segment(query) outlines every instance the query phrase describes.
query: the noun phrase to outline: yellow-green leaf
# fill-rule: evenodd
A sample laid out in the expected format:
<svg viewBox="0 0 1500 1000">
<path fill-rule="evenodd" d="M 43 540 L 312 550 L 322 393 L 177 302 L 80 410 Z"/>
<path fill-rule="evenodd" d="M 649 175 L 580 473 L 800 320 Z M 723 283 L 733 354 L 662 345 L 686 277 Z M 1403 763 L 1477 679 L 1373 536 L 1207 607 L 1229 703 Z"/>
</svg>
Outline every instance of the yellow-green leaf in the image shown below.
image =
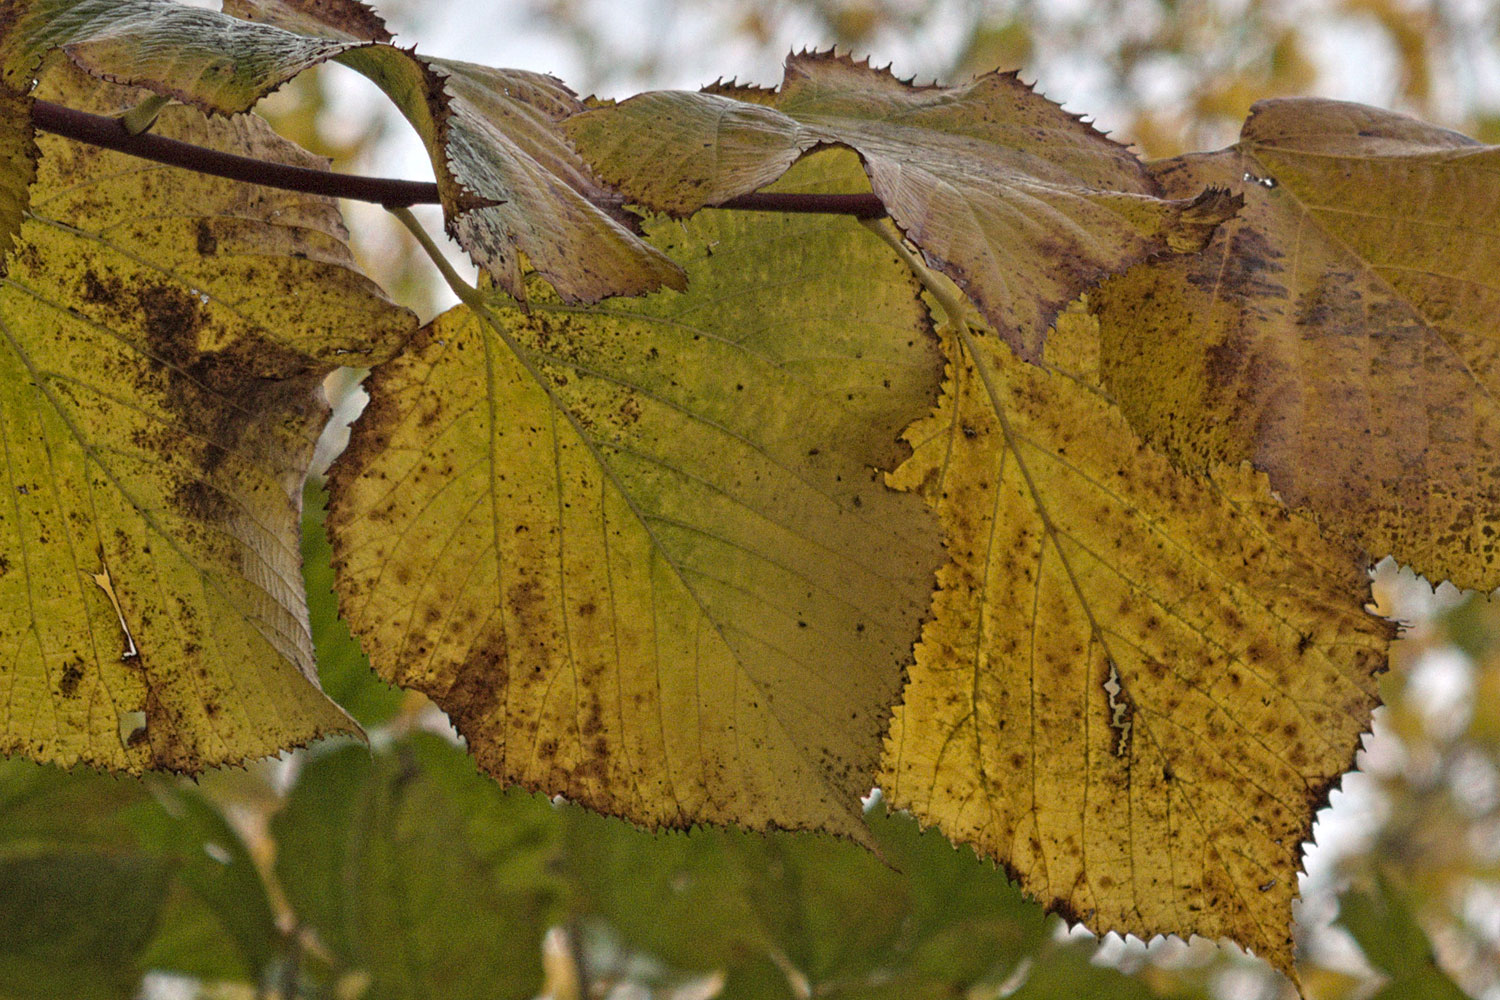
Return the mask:
<svg viewBox="0 0 1500 1000">
<path fill-rule="evenodd" d="M 1180 474 L 1136 436 L 1096 384 L 1097 330 L 1089 316 L 1068 313 L 1048 341 L 1046 368 L 1021 363 L 991 335 L 974 336 L 972 357 L 951 340 L 947 389 L 936 411 L 907 432 L 915 452 L 891 480 L 920 492 L 942 517 L 949 556 L 888 743 L 881 782 L 893 803 L 1003 862 L 1037 899 L 1100 932 L 1228 935 L 1286 971 L 1293 957 L 1289 921 L 1301 847 L 1332 783 L 1351 765 L 1360 733 L 1367 730 L 1390 629 L 1361 610 L 1368 580 L 1352 552 L 1323 541 L 1310 521 L 1287 513 L 1248 467 L 1218 467 L 1210 481 Z"/>
<path fill-rule="evenodd" d="M 1493 207 L 1500 199 L 1499 150 L 1394 113 L 1329 100 L 1293 100 L 1257 104 L 1236 147 L 1161 163 L 1155 169 L 1168 193 L 1186 193 L 1206 184 L 1232 185 L 1244 192 L 1245 207 L 1202 255 L 1152 262 L 1110 282 L 1098 297 L 1104 340 L 1106 380 L 1137 429 L 1188 469 L 1250 459 L 1287 503 L 1313 511 L 1325 527 L 1362 545 L 1374 559 L 1391 553 L 1431 577 L 1485 590 L 1500 584 L 1500 540 L 1491 521 L 1500 504 L 1500 283 L 1500 234 Z"/>
<path fill-rule="evenodd" d="M 883 245 L 850 219 L 723 214 L 684 225 L 662 219 L 652 235 L 693 276 L 689 291 L 580 309 L 539 301 L 531 311 L 453 309 L 421 332 L 408 352 L 372 375 L 370 406 L 332 477 L 331 533 L 344 612 L 383 677 L 425 691 L 450 713 L 486 772 L 651 825 L 683 826 L 699 821 L 858 831 L 890 705 L 896 697 L 940 556 L 935 527 L 917 499 L 888 491 L 875 471 L 901 461 L 900 429 L 932 405 L 941 366 L 911 277 Z M 838 167 L 810 160 L 799 181 L 836 190 L 863 180 L 850 156 Z"/>
<path fill-rule="evenodd" d="M 1154 254 L 1198 250 L 1238 203 L 1219 190 L 1175 202 L 1163 201 L 1140 162 L 1129 151 L 1021 83 L 1014 74 L 989 74 L 960 87 L 919 87 L 830 52 L 789 57 L 781 90 L 771 93 L 732 87 L 700 92 L 654 92 L 576 116 L 565 123 L 568 134 L 600 176 L 646 207 L 681 215 L 766 186 L 809 150 L 836 143 L 859 151 L 875 193 L 908 238 L 968 293 L 1018 352 L 1032 360 L 1040 355 L 1041 338 L 1060 308 L 1098 281 Z"/>
<path fill-rule="evenodd" d="M 0 752 L 137 771 L 153 766 L 188 770 L 260 756 L 325 733 L 356 728 L 317 688 L 297 550 L 301 487 L 314 439 L 327 415 L 320 380 L 334 365 L 378 363 L 399 348 L 415 322 L 354 270 L 334 203 L 206 177 L 47 137 L 30 213 L 0 289 L 0 651 Z M 167 110 L 157 127 L 167 136 L 308 167 L 318 161 L 274 136 L 259 120 L 209 121 L 193 110 Z M 55 96 L 76 107 L 118 111 L 139 97 L 70 73 Z"/>
</svg>

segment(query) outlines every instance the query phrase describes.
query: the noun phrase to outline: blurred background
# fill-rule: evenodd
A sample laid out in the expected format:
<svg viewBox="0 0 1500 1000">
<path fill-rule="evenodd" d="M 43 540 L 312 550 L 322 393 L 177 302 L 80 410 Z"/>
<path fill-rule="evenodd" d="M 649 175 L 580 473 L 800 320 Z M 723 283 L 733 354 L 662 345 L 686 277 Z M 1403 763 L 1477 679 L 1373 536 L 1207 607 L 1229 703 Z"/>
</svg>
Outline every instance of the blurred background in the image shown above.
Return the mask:
<svg viewBox="0 0 1500 1000">
<path fill-rule="evenodd" d="M 1101 938 L 1042 915 L 987 864 L 871 807 L 871 827 L 900 872 L 827 838 L 700 833 L 655 837 L 478 779 L 439 712 L 419 696 L 391 690 L 374 678 L 335 617 L 318 482 L 309 486 L 306 569 L 324 687 L 370 730 L 372 750 L 331 744 L 187 784 L 160 778 L 141 785 L 0 760 L 0 997 L 367 998 L 435 996 L 678 997 L 1210 997 L 1238 1000 L 1500 997 L 1500 610 L 1382 563 L 1371 601 L 1411 625 L 1396 652 L 1372 738 L 1317 823 L 1298 914 L 1302 958 L 1294 984 L 1227 942 Z M 1253 101 L 1312 93 L 1396 108 L 1490 141 L 1500 141 L 1500 12 L 1486 0 L 1208 0 L 1065 0 L 997 2 L 966 0 L 515 0 L 506 3 L 388 0 L 379 7 L 401 42 L 435 55 L 555 73 L 581 94 L 620 98 L 648 88 L 699 86 L 720 77 L 773 86 L 789 49 L 838 47 L 926 83 L 1016 67 L 1045 94 L 1153 158 L 1231 144 Z M 354 173 L 429 179 L 426 154 L 369 83 L 335 65 L 301 75 L 261 106 L 278 130 Z M 346 205 L 357 255 L 394 296 L 428 318 L 450 301 L 417 247 L 376 208 Z M 334 388 L 357 410 L 359 372 L 343 372 Z"/>
</svg>

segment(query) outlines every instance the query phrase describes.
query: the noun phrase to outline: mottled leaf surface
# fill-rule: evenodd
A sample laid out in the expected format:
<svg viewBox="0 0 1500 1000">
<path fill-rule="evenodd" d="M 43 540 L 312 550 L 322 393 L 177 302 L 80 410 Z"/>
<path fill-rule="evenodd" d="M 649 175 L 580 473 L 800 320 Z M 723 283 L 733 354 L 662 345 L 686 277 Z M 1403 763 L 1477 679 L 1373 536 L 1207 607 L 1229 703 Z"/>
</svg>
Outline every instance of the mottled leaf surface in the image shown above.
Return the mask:
<svg viewBox="0 0 1500 1000">
<path fill-rule="evenodd" d="M 1376 700 L 1374 675 L 1383 667 L 1389 628 L 1360 609 L 1369 584 L 1353 553 L 1323 541 L 1309 520 L 1287 514 L 1248 467 L 1219 466 L 1211 480 L 1182 475 L 1141 441 L 1097 388 L 1097 329 L 1087 315 L 1065 314 L 1049 342 L 1046 368 L 1021 363 L 991 335 L 975 336 L 976 357 L 954 353 L 945 393 L 936 412 L 907 432 L 915 453 L 891 478 L 923 495 L 942 517 L 949 556 L 888 743 L 881 784 L 895 805 L 1003 862 L 1038 900 L 1097 931 L 1231 936 L 1286 971 L 1291 965 L 1290 908 L 1302 844 L 1332 782 L 1349 767 Z"/>
<path fill-rule="evenodd" d="M 859 798 L 870 789 L 880 738 L 941 558 L 934 525 L 919 500 L 891 493 L 878 478 L 905 455 L 898 433 L 934 399 L 941 369 L 911 275 L 856 221 L 840 218 L 729 215 L 653 226 L 653 237 L 693 275 L 689 291 L 583 309 L 534 302 L 532 312 L 452 310 L 423 330 L 403 357 L 376 370 L 369 387 L 373 399 L 332 479 L 331 531 L 343 611 L 383 677 L 425 691 L 451 714 L 486 772 L 654 826 L 714 822 L 859 831 Z M 808 162 L 797 182 L 836 191 L 862 181 L 852 156 Z"/>
<path fill-rule="evenodd" d="M 1286 100 L 1257 104 L 1236 147 L 1164 162 L 1154 168 L 1168 193 L 1184 194 L 1207 184 L 1232 185 L 1244 194 L 1245 208 L 1201 255 L 1153 262 L 1110 282 L 1099 297 L 1107 381 L 1136 428 L 1189 469 L 1250 459 L 1288 503 L 1313 511 L 1327 528 L 1362 545 L 1373 559 L 1390 554 L 1431 577 L 1485 590 L 1500 585 L 1500 547 L 1491 516 L 1500 506 L 1500 295 L 1500 230 L 1494 206 L 1500 201 L 1500 150 L 1390 112 L 1328 100 Z"/>
<path fill-rule="evenodd" d="M 408 335 L 414 321 L 353 269 L 333 202 L 216 180 L 48 137 L 28 221 L 0 289 L 0 688 L 7 709 L 0 718 L 0 750 L 67 764 L 83 761 L 115 769 L 190 769 L 261 756 L 353 723 L 317 689 L 297 549 L 302 481 L 325 412 L 320 379 L 339 362 L 370 364 L 390 355 Z M 273 136 L 258 120 L 212 121 L 184 107 L 163 115 L 162 133 L 234 151 L 310 165 L 316 161 Z M 139 97 L 72 74 L 58 96 L 74 106 L 118 110 Z"/>
<path fill-rule="evenodd" d="M 30 117 L 31 98 L 0 83 L 0 275 L 4 274 L 4 259 L 8 254 L 20 229 L 28 201 L 29 188 L 35 177 L 38 150 Z"/>
<path fill-rule="evenodd" d="M 412 123 L 432 157 L 449 231 L 502 287 L 517 297 L 524 294 L 520 254 L 569 301 L 594 301 L 612 294 L 634 295 L 664 286 L 681 287 L 681 270 L 632 232 L 633 217 L 620 211 L 561 136 L 556 120 L 583 107 L 574 94 L 552 76 L 425 58 L 393 45 L 378 16 L 354 0 L 315 2 L 240 0 L 223 13 L 186 7 L 171 0 L 33 0 L 12 10 L 13 24 L 0 33 L 0 55 L 8 81 L 19 87 L 40 59 L 56 48 L 96 77 L 146 87 L 209 111 L 230 114 L 242 111 L 304 69 L 335 58 L 372 78 Z"/>
<path fill-rule="evenodd" d="M 873 188 L 894 220 L 934 266 L 953 277 L 1022 356 L 1034 359 L 1058 309 L 1099 280 L 1153 254 L 1197 250 L 1237 204 L 1223 192 L 1196 192 L 1181 202 L 1164 202 L 1140 162 L 1128 151 L 1020 82 L 1014 74 L 988 74 L 960 87 L 919 87 L 831 52 L 790 56 L 780 90 L 771 93 L 724 86 L 701 92 L 652 92 L 574 117 L 566 123 L 567 133 L 600 175 L 646 207 L 681 215 L 763 188 L 810 150 L 831 144 L 851 146 L 861 154 Z"/>
<path fill-rule="evenodd" d="M 536 996 L 542 983 L 541 937 L 556 918 L 557 879 L 545 869 L 558 833 L 548 804 L 518 790 L 504 791 L 478 773 L 458 749 L 428 734 L 419 734 L 373 755 L 363 746 L 332 747 L 308 762 L 282 811 L 273 818 L 270 829 L 278 844 L 276 871 L 291 907 L 333 955 L 338 976 L 367 976 L 369 1000 L 399 1000 L 419 996 L 516 1000 Z"/>
</svg>

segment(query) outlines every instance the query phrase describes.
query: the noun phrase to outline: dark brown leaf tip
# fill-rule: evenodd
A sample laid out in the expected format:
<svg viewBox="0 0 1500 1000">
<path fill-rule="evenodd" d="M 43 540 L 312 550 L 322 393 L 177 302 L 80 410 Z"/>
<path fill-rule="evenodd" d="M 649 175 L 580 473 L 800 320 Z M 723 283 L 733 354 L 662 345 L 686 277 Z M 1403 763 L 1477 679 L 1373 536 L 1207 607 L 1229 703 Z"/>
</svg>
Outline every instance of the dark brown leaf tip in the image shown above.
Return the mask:
<svg viewBox="0 0 1500 1000">
<path fill-rule="evenodd" d="M 1211 186 L 1206 188 L 1181 209 L 1177 226 L 1167 234 L 1167 248 L 1174 253 L 1197 253 L 1205 248 L 1220 225 L 1234 217 L 1244 205 L 1244 196 L 1224 188 Z"/>
</svg>

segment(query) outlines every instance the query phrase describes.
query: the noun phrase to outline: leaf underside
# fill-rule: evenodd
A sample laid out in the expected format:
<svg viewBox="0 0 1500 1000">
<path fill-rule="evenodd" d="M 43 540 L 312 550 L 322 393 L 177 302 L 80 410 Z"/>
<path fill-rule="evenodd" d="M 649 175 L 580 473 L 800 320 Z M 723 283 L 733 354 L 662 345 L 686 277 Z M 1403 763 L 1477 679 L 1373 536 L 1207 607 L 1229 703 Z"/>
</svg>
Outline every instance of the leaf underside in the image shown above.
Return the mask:
<svg viewBox="0 0 1500 1000">
<path fill-rule="evenodd" d="M 1500 298 L 1494 275 L 1500 251 L 1495 205 L 1500 202 L 1500 150 L 1394 113 L 1325 100 L 1287 100 L 1258 104 L 1236 147 L 1159 163 L 1155 170 L 1168 192 L 1187 192 L 1206 184 L 1234 185 L 1246 206 L 1201 255 L 1152 262 L 1108 283 L 1098 295 L 1107 382 L 1139 432 L 1192 471 L 1220 462 L 1253 461 L 1287 503 L 1313 511 L 1327 530 L 1360 544 L 1374 560 L 1388 554 L 1432 577 L 1483 590 L 1500 585 L 1500 545 L 1492 521 L 1500 502 L 1500 338 L 1494 333 Z"/>
<path fill-rule="evenodd" d="M 380 20 L 364 5 L 348 0 L 305 5 L 244 0 L 228 5 L 232 16 L 163 0 L 36 0 L 20 5 L 0 35 L 0 64 L 10 85 L 21 88 L 38 62 L 57 49 L 95 77 L 150 89 L 216 114 L 240 113 L 303 70 L 334 58 L 369 76 L 411 122 L 427 148 L 436 176 L 449 230 L 481 267 L 514 296 L 524 295 L 520 254 L 569 301 L 594 301 L 612 294 L 636 295 L 660 287 L 681 287 L 681 271 L 632 232 L 633 218 L 608 202 L 599 186 L 559 132 L 555 119 L 583 108 L 573 93 L 551 76 L 425 58 L 391 44 Z"/>
<path fill-rule="evenodd" d="M 782 87 L 774 92 L 722 86 L 702 92 L 654 92 L 572 117 L 563 127 L 600 176 L 646 207 L 681 215 L 759 189 L 780 177 L 802 154 L 829 145 L 849 146 L 861 155 L 873 189 L 893 219 L 934 266 L 956 280 L 1018 353 L 1032 360 L 1040 356 L 1042 336 L 1062 307 L 1103 277 L 1157 254 L 1199 250 L 1219 223 L 1233 214 L 1238 202 L 1222 191 L 1199 191 L 1178 202 L 1163 201 L 1141 163 L 1129 151 L 1021 83 L 1014 74 L 990 73 L 960 87 L 918 87 L 834 53 L 802 53 L 788 58 Z"/>
</svg>

